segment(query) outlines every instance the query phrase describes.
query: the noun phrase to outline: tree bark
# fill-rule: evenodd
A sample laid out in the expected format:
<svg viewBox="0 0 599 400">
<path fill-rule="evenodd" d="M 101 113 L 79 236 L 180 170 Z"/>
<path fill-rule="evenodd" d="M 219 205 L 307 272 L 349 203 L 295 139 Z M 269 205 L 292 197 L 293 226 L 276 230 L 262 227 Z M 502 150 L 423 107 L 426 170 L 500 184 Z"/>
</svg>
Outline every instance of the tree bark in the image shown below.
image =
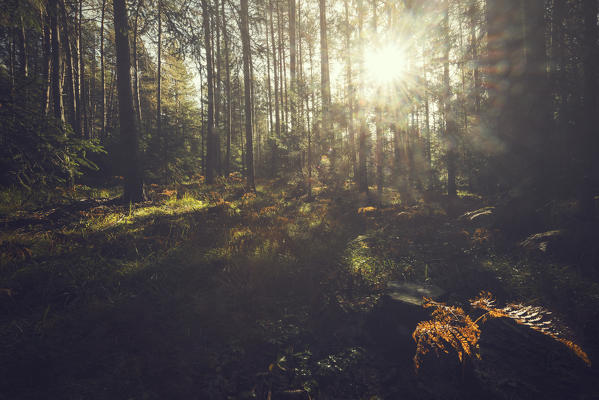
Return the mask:
<svg viewBox="0 0 599 400">
<path fill-rule="evenodd" d="M 354 91 L 352 71 L 351 42 L 351 28 L 349 20 L 349 7 L 348 0 L 344 0 L 345 33 L 346 71 L 347 87 L 346 92 L 348 112 L 347 120 L 348 128 L 349 149 L 350 161 L 353 173 L 353 178 L 356 183 L 358 175 L 356 159 L 355 142 L 354 117 Z"/>
<path fill-rule="evenodd" d="M 329 63 L 326 10 L 327 12 L 326 0 L 319 0 L 320 24 L 320 38 L 321 72 L 321 86 L 322 108 L 322 134 L 324 138 L 325 145 L 325 149 L 328 150 L 328 147 L 332 145 L 334 141 L 329 137 L 332 133 L 332 121 L 330 117 L 331 98 L 330 85 Z"/>
<path fill-rule="evenodd" d="M 101 81 L 101 134 L 100 136 L 101 142 L 104 142 L 106 138 L 106 126 L 107 122 L 106 105 L 106 93 L 105 70 L 105 62 L 104 39 L 105 18 L 106 10 L 106 0 L 102 0 L 101 16 L 100 33 L 100 59 Z"/>
<path fill-rule="evenodd" d="M 273 11 L 272 0 L 269 0 L 270 27 L 273 62 L 274 85 L 275 119 L 275 129 L 276 137 L 271 138 L 271 152 L 272 158 L 271 173 L 275 176 L 277 169 L 277 140 L 280 140 L 281 132 L 281 122 L 279 98 L 280 94 L 279 89 L 279 79 L 277 57 L 274 32 Z"/>
<path fill-rule="evenodd" d="M 61 57 L 58 21 L 58 0 L 48 0 L 48 12 L 50 19 L 51 41 L 51 51 L 52 55 L 51 64 L 51 84 L 53 104 L 53 112 L 54 118 L 60 129 L 64 129 L 64 112 L 62 98 L 62 88 L 60 75 L 61 65 Z"/>
<path fill-rule="evenodd" d="M 243 59 L 244 81 L 245 116 L 246 148 L 246 165 L 247 183 L 250 189 L 255 191 L 253 156 L 252 125 L 251 83 L 250 72 L 251 49 L 250 46 L 248 15 L 248 0 L 241 0 L 240 3 L 241 34 Z"/>
<path fill-rule="evenodd" d="M 210 22 L 210 17 L 207 0 L 201 0 L 205 48 L 206 54 L 207 80 L 207 108 L 206 155 L 206 183 L 210 184 L 214 183 L 216 162 L 214 140 L 214 88 L 213 63 Z"/>
<path fill-rule="evenodd" d="M 445 126 L 446 158 L 447 156 L 447 193 L 449 198 L 453 199 L 457 197 L 456 179 L 456 144 L 457 140 L 456 135 L 457 125 L 456 125 L 454 113 L 451 106 L 451 87 L 449 71 L 449 59 L 451 46 L 449 32 L 449 0 L 445 0 L 445 5 L 443 27 L 445 34 L 444 57 L 444 73 L 443 78 L 444 92 L 443 103 Z"/>
<path fill-rule="evenodd" d="M 599 152 L 598 146 L 597 131 L 599 124 L 599 104 L 597 80 L 597 71 L 599 67 L 599 53 L 597 47 L 597 42 L 599 34 L 597 26 L 597 3 L 593 1 L 585 1 L 583 7 L 584 21 L 583 54 L 584 82 L 584 114 L 586 119 L 579 141 L 580 173 L 581 179 L 578 196 L 578 208 L 579 214 L 589 221 L 595 218 L 595 209 L 593 187 L 597 182 L 597 165 L 596 156 Z"/>
<path fill-rule="evenodd" d="M 77 44 L 78 42 L 78 49 L 79 81 L 79 92 L 80 96 L 78 100 L 78 108 L 81 112 L 81 122 L 82 136 L 87 139 L 89 139 L 89 131 L 87 115 L 86 98 L 85 66 L 83 47 L 82 23 L 83 17 L 83 0 L 79 0 L 78 36 Z"/>
<path fill-rule="evenodd" d="M 222 20 L 223 34 L 225 57 L 225 68 L 226 80 L 225 85 L 227 101 L 225 120 L 225 126 L 227 138 L 226 139 L 226 150 L 225 171 L 227 177 L 230 174 L 231 150 L 232 122 L 232 101 L 231 78 L 230 64 L 229 45 L 229 37 L 227 27 L 225 9 L 224 5 L 226 1 L 222 1 L 221 4 Z M 266 51 L 268 55 L 268 46 Z"/>
<path fill-rule="evenodd" d="M 136 124 L 131 85 L 130 66 L 129 27 L 125 0 L 113 0 L 116 55 L 117 85 L 119 110 L 120 134 L 126 161 L 124 173 L 124 193 L 123 198 L 125 202 L 135 202 L 144 201 L 143 190 L 142 174 L 139 156 L 139 134 Z"/>
</svg>

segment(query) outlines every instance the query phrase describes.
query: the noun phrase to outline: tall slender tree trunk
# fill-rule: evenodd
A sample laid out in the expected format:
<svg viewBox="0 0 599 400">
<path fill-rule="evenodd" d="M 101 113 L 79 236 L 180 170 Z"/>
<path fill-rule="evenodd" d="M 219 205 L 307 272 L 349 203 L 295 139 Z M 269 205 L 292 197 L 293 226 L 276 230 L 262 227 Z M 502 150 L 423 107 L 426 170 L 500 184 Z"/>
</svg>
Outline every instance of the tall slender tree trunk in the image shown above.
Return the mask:
<svg viewBox="0 0 599 400">
<path fill-rule="evenodd" d="M 51 89 L 51 74 L 52 62 L 51 41 L 50 18 L 42 14 L 41 17 L 43 21 L 43 54 L 42 75 L 43 85 L 42 90 L 41 111 L 43 118 L 47 115 L 49 110 Z"/>
<path fill-rule="evenodd" d="M 290 79 L 290 88 L 288 100 L 289 104 L 292 137 L 299 137 L 298 127 L 297 106 L 297 100 L 298 96 L 297 89 L 297 82 L 296 49 L 297 45 L 296 40 L 296 0 L 288 0 L 289 4 L 289 47 L 290 61 L 289 65 Z M 292 145 L 292 151 L 297 152 L 298 148 L 293 140 Z M 297 160 L 293 160 L 300 166 L 299 157 Z"/>
<path fill-rule="evenodd" d="M 278 146 L 277 141 L 280 140 L 281 132 L 281 121 L 279 97 L 280 97 L 279 84 L 279 79 L 277 57 L 274 32 L 273 11 L 272 0 L 269 0 L 270 28 L 272 52 L 273 59 L 274 89 L 275 115 L 275 130 L 276 136 L 271 139 L 271 149 L 272 161 L 271 170 L 273 177 L 276 173 L 277 169 Z"/>
<path fill-rule="evenodd" d="M 163 134 L 162 125 L 162 90 L 161 92 L 162 84 L 162 1 L 158 0 L 157 5 L 157 11 L 158 17 L 157 22 L 158 26 L 157 49 L 157 76 L 156 99 L 157 106 L 156 109 L 156 116 L 157 136 L 161 142 L 163 155 L 163 176 L 165 183 L 168 183 L 168 176 L 167 143 L 166 135 Z"/>
<path fill-rule="evenodd" d="M 328 147 L 332 147 L 334 140 L 331 139 L 332 131 L 332 121 L 330 117 L 331 98 L 330 85 L 329 63 L 326 13 L 327 11 L 326 0 L 319 0 L 320 22 L 320 37 L 321 73 L 321 86 L 322 108 L 322 134 L 324 137 L 325 149 L 328 150 Z M 333 164 L 333 159 L 331 159 L 331 164 Z"/>
<path fill-rule="evenodd" d="M 287 133 L 288 123 L 288 118 L 286 92 L 284 85 L 286 88 L 286 82 L 285 69 L 284 65 L 285 63 L 283 38 L 282 37 L 282 26 L 281 22 L 282 18 L 278 1 L 276 2 L 277 24 L 277 36 L 278 40 L 277 44 L 278 58 L 279 80 L 279 90 L 280 108 L 282 124 L 282 133 Z"/>
<path fill-rule="evenodd" d="M 268 131 L 268 135 L 269 141 L 272 137 L 274 128 L 273 111 L 273 107 L 272 103 L 273 99 L 271 83 L 271 66 L 270 57 L 269 34 L 268 13 L 266 10 L 265 15 L 265 21 L 264 25 L 265 29 L 265 38 L 266 56 L 267 62 L 266 66 L 267 74 L 267 79 L 266 83 L 267 89 L 268 110 L 269 120 Z"/>
<path fill-rule="evenodd" d="M 221 46 L 221 32 L 220 19 L 218 14 L 219 6 L 218 0 L 215 0 L 215 12 L 213 16 L 213 28 L 215 44 L 214 66 L 215 90 L 215 95 L 214 99 L 215 103 L 215 134 L 216 162 L 218 174 L 222 175 L 223 171 L 221 145 L 221 138 L 222 134 L 221 125 L 221 117 L 222 109 L 221 105 L 222 91 L 222 69 Z"/>
<path fill-rule="evenodd" d="M 359 127 L 358 160 L 358 175 L 359 179 L 358 182 L 359 192 L 368 193 L 367 152 L 368 130 L 365 113 L 363 105 L 358 102 L 356 106 L 360 126 Z M 360 72 L 359 87 L 358 91 L 360 96 L 363 95 L 363 81 L 365 77 L 364 68 L 364 48 L 363 25 L 364 15 L 363 0 L 358 0 L 358 26 L 360 50 Z"/>
<path fill-rule="evenodd" d="M 349 7 L 348 0 L 344 0 L 345 33 L 346 71 L 347 86 L 346 91 L 348 113 L 347 120 L 348 128 L 349 150 L 350 160 L 354 182 L 357 182 L 357 169 L 355 145 L 354 114 L 354 91 L 352 71 L 351 42 L 351 28 L 349 20 Z"/>
<path fill-rule="evenodd" d="M 212 48 L 210 22 L 210 15 L 207 0 L 201 0 L 205 48 L 206 54 L 207 80 L 207 118 L 206 145 L 207 149 L 206 154 L 206 181 L 209 185 L 214 183 L 216 162 L 215 154 L 214 135 L 214 87 L 213 64 Z"/>
<path fill-rule="evenodd" d="M 101 18 L 100 31 L 100 59 L 101 81 L 101 142 L 104 142 L 106 138 L 106 126 L 107 122 L 106 105 L 106 93 L 105 70 L 105 59 L 104 36 L 105 21 L 106 7 L 106 0 L 102 0 Z"/>
<path fill-rule="evenodd" d="M 83 0 L 79 0 L 78 34 L 78 48 L 79 82 L 79 89 L 78 110 L 80 107 L 81 113 L 81 120 L 82 136 L 85 138 L 89 138 L 89 131 L 87 114 L 87 110 L 85 73 L 84 50 L 82 23 L 83 23 Z"/>
<path fill-rule="evenodd" d="M 53 104 L 53 113 L 56 123 L 59 124 L 60 129 L 64 129 L 64 111 L 62 99 L 62 89 L 60 73 L 61 69 L 61 59 L 60 42 L 58 20 L 58 0 L 48 0 L 48 12 L 50 19 L 51 41 L 51 51 L 52 55 L 51 64 L 51 84 Z"/>
<path fill-rule="evenodd" d="M 444 56 L 444 62 L 443 67 L 444 73 L 443 78 L 444 92 L 443 103 L 445 126 L 445 135 L 447 159 L 447 193 L 449 198 L 453 199 L 457 197 L 456 179 L 456 127 L 457 129 L 453 111 L 451 105 L 451 91 L 449 69 L 449 59 L 451 46 L 449 32 L 449 0 L 445 0 L 444 9 L 443 29 L 445 33 Z"/>
<path fill-rule="evenodd" d="M 60 1 L 60 6 L 63 22 L 63 29 L 61 30 L 63 46 L 65 51 L 66 71 L 65 75 L 66 87 L 67 107 L 68 121 L 71 125 L 76 136 L 81 136 L 80 123 L 80 118 L 78 118 L 77 110 L 79 105 L 78 102 L 79 99 L 77 89 L 78 85 L 76 81 L 76 76 L 75 72 L 78 61 L 78 56 L 73 56 L 72 51 L 68 17 L 64 1 Z"/>
<path fill-rule="evenodd" d="M 225 1 L 221 1 L 221 5 L 222 21 L 225 57 L 225 70 L 226 78 L 225 85 L 227 102 L 225 120 L 225 126 L 227 138 L 226 139 L 226 151 L 225 172 L 228 177 L 230 171 L 232 124 L 232 101 L 231 78 L 230 64 L 229 45 L 229 37 L 227 27 L 225 9 Z M 268 46 L 266 51 L 268 55 Z"/>
<path fill-rule="evenodd" d="M 593 1 L 583 1 L 584 29 L 583 45 L 584 49 L 583 63 L 584 73 L 584 114 L 586 119 L 579 141 L 580 172 L 581 180 L 579 184 L 578 205 L 579 214 L 588 220 L 595 219 L 595 209 L 593 188 L 597 181 L 597 162 L 596 157 L 599 152 L 599 140 L 596 135 L 599 125 L 599 99 L 597 81 L 597 77 L 599 66 L 599 52 L 597 46 L 597 42 L 599 34 L 597 24 L 597 3 Z"/>
<path fill-rule="evenodd" d="M 142 173 L 139 155 L 139 135 L 135 119 L 131 86 L 130 66 L 129 27 L 125 0 L 113 0 L 116 53 L 116 60 L 120 131 L 126 163 L 124 174 L 124 202 L 136 202 L 143 201 L 143 188 Z"/>
<path fill-rule="evenodd" d="M 383 129 L 381 97 L 382 95 L 382 89 L 380 86 L 376 88 L 375 111 L 376 139 L 375 160 L 376 170 L 377 195 L 379 203 L 382 203 L 384 181 L 383 170 L 383 159 L 384 155 L 383 150 Z M 377 4 L 377 0 L 373 0 L 373 30 L 375 37 L 375 43 L 378 39 L 378 25 Z"/>
<path fill-rule="evenodd" d="M 250 189 L 255 191 L 253 156 L 252 125 L 251 83 L 250 76 L 250 68 L 251 54 L 248 17 L 249 12 L 248 7 L 248 0 L 241 0 L 240 9 L 242 49 L 243 59 L 244 81 L 245 116 L 246 148 L 246 165 L 247 183 Z"/>
<path fill-rule="evenodd" d="M 134 103 L 139 126 L 141 127 L 142 123 L 141 100 L 140 91 L 139 68 L 138 43 L 139 33 L 138 24 L 139 26 L 139 14 L 144 0 L 138 0 L 136 10 L 134 21 L 133 36 L 133 46 L 134 50 L 133 52 L 134 82 L 133 80 L 134 88 Z"/>
</svg>

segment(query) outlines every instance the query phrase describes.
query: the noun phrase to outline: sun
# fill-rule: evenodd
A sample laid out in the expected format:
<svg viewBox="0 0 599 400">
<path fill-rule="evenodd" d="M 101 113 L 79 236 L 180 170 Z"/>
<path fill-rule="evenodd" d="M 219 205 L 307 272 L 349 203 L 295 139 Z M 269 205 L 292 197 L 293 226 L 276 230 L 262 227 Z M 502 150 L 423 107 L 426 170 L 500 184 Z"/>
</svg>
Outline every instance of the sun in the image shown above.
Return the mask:
<svg viewBox="0 0 599 400">
<path fill-rule="evenodd" d="M 406 72 L 407 60 L 405 52 L 399 45 L 389 43 L 382 46 L 372 47 L 366 50 L 365 55 L 365 70 L 368 81 L 376 85 L 385 85 L 402 80 Z"/>
</svg>

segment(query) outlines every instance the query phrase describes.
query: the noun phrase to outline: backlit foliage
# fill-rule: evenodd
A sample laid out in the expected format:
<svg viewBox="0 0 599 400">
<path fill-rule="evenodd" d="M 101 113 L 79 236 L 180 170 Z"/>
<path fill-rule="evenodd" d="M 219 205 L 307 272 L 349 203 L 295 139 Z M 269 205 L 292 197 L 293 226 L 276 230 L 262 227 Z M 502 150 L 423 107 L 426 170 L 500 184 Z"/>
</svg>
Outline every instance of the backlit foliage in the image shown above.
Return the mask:
<svg viewBox="0 0 599 400">
<path fill-rule="evenodd" d="M 568 331 L 567 327 L 562 327 L 552 316 L 551 312 L 539 306 L 528 306 L 521 304 L 509 304 L 503 308 L 495 308 L 495 300 L 490 292 L 481 292 L 478 297 L 470 301 L 472 306 L 487 311 L 487 312 L 477 320 L 485 321 L 490 318 L 509 318 L 518 323 L 550 337 L 566 345 L 575 355 L 583 360 L 587 366 L 591 367 L 591 362 L 587 354 L 576 344 L 571 340 L 566 338 Z"/>
<path fill-rule="evenodd" d="M 464 355 L 471 357 L 481 358 L 478 351 L 478 343 L 481 331 L 478 325 L 466 314 L 462 308 L 450 306 L 425 297 L 423 307 L 428 308 L 433 307 L 432 320 L 428 321 L 421 321 L 417 326 L 412 336 L 417 345 L 414 360 L 415 369 L 418 370 L 421 365 L 423 356 L 433 350 L 438 356 L 440 352 L 449 353 L 452 348 L 456 352 L 460 362 L 464 362 Z"/>
<path fill-rule="evenodd" d="M 510 304 L 502 308 L 496 308 L 494 296 L 489 292 L 481 292 L 478 297 L 470 301 L 472 307 L 487 311 L 474 321 L 466 314 L 462 308 L 451 306 L 425 298 L 423 308 L 429 308 L 434 307 L 431 320 L 419 322 L 412 336 L 416 343 L 416 353 L 414 357 L 414 364 L 416 371 L 420 368 L 424 356 L 432 350 L 439 356 L 440 352 L 449 353 L 452 349 L 456 352 L 460 362 L 463 363 L 466 356 L 480 359 L 479 348 L 478 344 L 481 332 L 480 324 L 492 318 L 509 318 L 520 324 L 550 337 L 564 344 L 590 368 L 592 362 L 582 348 L 566 337 L 568 329 L 562 326 L 552 316 L 551 312 L 539 306 L 528 306 L 521 304 Z"/>
</svg>

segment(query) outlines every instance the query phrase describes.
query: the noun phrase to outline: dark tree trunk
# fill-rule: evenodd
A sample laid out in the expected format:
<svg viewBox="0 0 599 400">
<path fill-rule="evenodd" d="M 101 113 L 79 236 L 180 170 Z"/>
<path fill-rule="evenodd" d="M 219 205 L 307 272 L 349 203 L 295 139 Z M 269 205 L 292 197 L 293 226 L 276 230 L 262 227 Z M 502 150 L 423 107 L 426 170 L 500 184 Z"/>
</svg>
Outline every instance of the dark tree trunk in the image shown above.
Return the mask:
<svg viewBox="0 0 599 400">
<path fill-rule="evenodd" d="M 250 189 L 255 191 L 253 156 L 252 123 L 251 85 L 250 70 L 251 53 L 249 32 L 248 13 L 248 0 L 241 0 L 240 8 L 241 32 L 243 60 L 244 80 L 245 115 L 246 149 L 246 167 L 247 183 Z"/>
<path fill-rule="evenodd" d="M 279 86 L 279 79 L 277 57 L 274 32 L 273 13 L 272 0 L 269 0 L 270 28 L 272 52 L 273 58 L 274 88 L 275 114 L 275 129 L 276 137 L 271 139 L 271 145 L 272 159 L 271 172 L 273 176 L 276 174 L 277 168 L 277 140 L 280 140 L 281 130 L 281 125 L 280 106 L 279 99 L 280 95 Z"/>
<path fill-rule="evenodd" d="M 56 123 L 59 124 L 60 129 L 64 128 L 64 115 L 62 99 L 62 88 L 60 74 L 61 67 L 60 40 L 58 22 L 58 0 L 48 0 L 48 12 L 50 19 L 51 41 L 51 85 L 53 109 L 53 113 Z"/>
<path fill-rule="evenodd" d="M 123 198 L 125 202 L 138 202 L 144 200 L 143 191 L 142 174 L 139 156 L 139 134 L 136 124 L 131 85 L 130 66 L 129 27 L 125 0 L 113 0 L 116 54 L 117 85 L 119 109 L 120 135 L 126 162 L 124 173 L 124 194 Z"/>
<path fill-rule="evenodd" d="M 578 206 L 580 215 L 589 220 L 595 218 L 595 210 L 593 186 L 597 184 L 597 164 L 596 157 L 599 152 L 599 141 L 597 131 L 599 127 L 599 109 L 597 76 L 599 65 L 599 54 L 597 46 L 598 35 L 597 20 L 597 1 L 583 1 L 584 27 L 583 49 L 584 87 L 584 111 L 585 119 L 581 136 L 578 140 L 579 148 L 581 182 L 579 183 Z"/>
<path fill-rule="evenodd" d="M 85 138 L 89 138 L 89 131 L 87 115 L 86 98 L 85 68 L 84 58 L 82 29 L 83 11 L 83 0 L 79 0 L 78 36 L 78 49 L 79 81 L 79 90 L 78 109 L 80 109 L 81 114 L 80 121 L 82 132 L 82 136 Z"/>
<path fill-rule="evenodd" d="M 137 4 L 135 17 L 134 21 L 133 38 L 133 45 L 134 51 L 133 50 L 134 83 L 133 81 L 134 89 L 134 104 L 136 109 L 136 113 L 138 121 L 138 125 L 141 129 L 142 120 L 141 103 L 140 91 L 139 70 L 138 43 L 139 33 L 138 24 L 139 26 L 139 17 L 140 9 L 142 5 L 142 0 L 138 0 Z"/>
<path fill-rule="evenodd" d="M 225 171 L 227 177 L 230 172 L 231 146 L 232 124 L 232 109 L 231 76 L 230 66 L 229 43 L 229 37 L 227 29 L 224 1 L 222 1 L 221 4 L 222 22 L 225 58 L 225 70 L 226 78 L 225 85 L 227 102 L 225 120 L 225 126 L 227 138 L 226 139 L 226 150 Z M 266 51 L 268 55 L 268 47 Z"/>
<path fill-rule="evenodd" d="M 79 104 L 79 99 L 77 89 L 78 85 L 76 81 L 76 76 L 75 72 L 78 58 L 77 55 L 73 56 L 71 42 L 69 26 L 69 21 L 64 2 L 60 0 L 60 6 L 63 22 L 63 28 L 61 32 L 65 51 L 66 69 L 65 77 L 66 83 L 67 111 L 68 111 L 68 121 L 71 125 L 76 136 L 80 137 L 81 131 L 80 120 L 77 115 L 78 115 L 77 111 Z"/>
<path fill-rule="evenodd" d="M 213 63 L 210 22 L 210 17 L 207 0 L 201 0 L 202 12 L 205 48 L 206 53 L 207 85 L 207 109 L 206 154 L 206 182 L 213 185 L 215 176 L 216 158 L 214 140 L 214 86 Z"/>
<path fill-rule="evenodd" d="M 105 18 L 106 10 L 106 0 L 102 0 L 101 20 L 100 29 L 100 59 L 101 81 L 101 132 L 100 137 L 102 143 L 106 138 L 106 126 L 107 122 L 106 103 L 106 93 L 105 70 L 105 62 L 104 39 Z"/>
</svg>

